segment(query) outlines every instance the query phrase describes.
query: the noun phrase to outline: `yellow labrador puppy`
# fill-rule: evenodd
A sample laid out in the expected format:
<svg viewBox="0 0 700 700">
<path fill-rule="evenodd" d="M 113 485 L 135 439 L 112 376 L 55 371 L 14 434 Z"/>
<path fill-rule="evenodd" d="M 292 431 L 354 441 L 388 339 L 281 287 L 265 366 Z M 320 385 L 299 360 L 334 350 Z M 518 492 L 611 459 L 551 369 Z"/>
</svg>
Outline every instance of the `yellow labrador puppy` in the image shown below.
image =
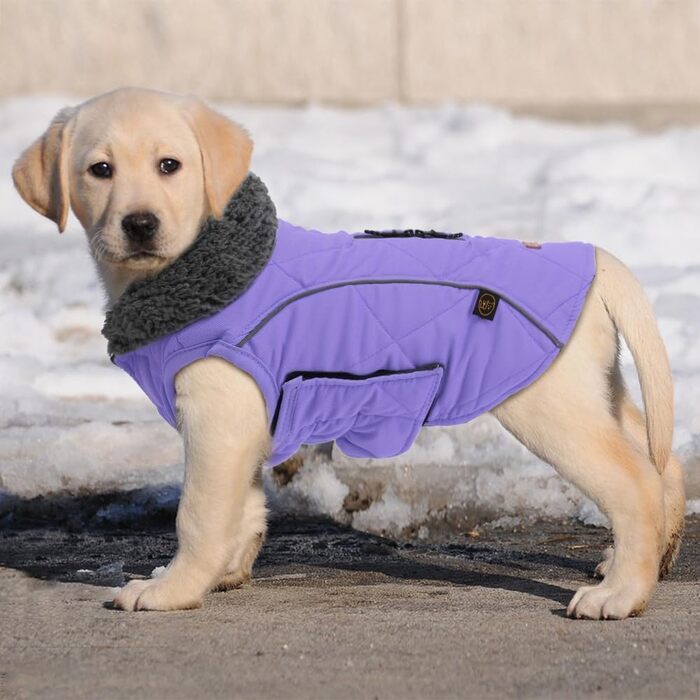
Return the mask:
<svg viewBox="0 0 700 700">
<path fill-rule="evenodd" d="M 573 336 L 555 363 L 538 380 L 491 411 L 516 438 L 589 496 L 611 520 L 615 541 L 596 570 L 603 582 L 578 589 L 567 610 L 575 618 L 621 618 L 640 613 L 649 601 L 658 578 L 669 569 L 679 548 L 684 512 L 684 490 L 681 466 L 671 452 L 673 421 L 672 379 L 667 356 L 650 306 L 638 282 L 617 258 L 598 248 L 596 277 Z M 197 100 L 141 89 L 121 89 L 61 111 L 40 138 L 24 152 L 13 167 L 14 182 L 23 199 L 64 230 L 70 207 L 83 226 L 111 305 L 132 283 L 162 270 L 190 247 L 207 216 L 221 217 L 224 205 L 247 176 L 253 144 L 244 130 Z M 258 474 L 271 442 L 262 394 L 250 376 L 220 358 L 205 358 L 186 366 L 176 377 L 177 412 L 186 452 L 185 480 L 177 520 L 178 552 L 160 579 L 130 581 L 116 596 L 114 605 L 125 610 L 173 610 L 198 607 L 209 590 L 236 586 L 249 577 L 266 530 L 266 510 Z M 618 361 L 618 330 L 623 334 L 634 356 L 645 399 L 646 417 L 632 404 L 622 381 Z M 160 222 L 147 255 L 132 248 L 127 225 L 150 227 L 147 220 L 133 222 L 146 211 Z"/>
</svg>

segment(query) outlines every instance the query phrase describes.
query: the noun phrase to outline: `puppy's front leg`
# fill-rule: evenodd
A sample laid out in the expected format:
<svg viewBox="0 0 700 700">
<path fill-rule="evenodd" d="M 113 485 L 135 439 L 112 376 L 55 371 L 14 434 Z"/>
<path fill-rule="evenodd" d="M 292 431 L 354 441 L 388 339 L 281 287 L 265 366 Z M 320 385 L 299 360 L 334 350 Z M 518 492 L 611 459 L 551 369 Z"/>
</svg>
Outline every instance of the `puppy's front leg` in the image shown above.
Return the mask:
<svg viewBox="0 0 700 700">
<path fill-rule="evenodd" d="M 186 461 L 184 486 L 177 516 L 178 551 L 161 578 L 132 581 L 120 590 L 114 600 L 114 606 L 126 610 L 173 610 L 200 607 L 204 595 L 219 581 L 232 557 L 232 549 L 243 512 L 243 506 L 257 466 L 266 454 L 269 444 L 265 404 L 256 384 L 249 376 L 220 358 L 208 358 L 189 365 L 178 374 L 176 383 L 178 418 L 184 441 Z"/>
</svg>

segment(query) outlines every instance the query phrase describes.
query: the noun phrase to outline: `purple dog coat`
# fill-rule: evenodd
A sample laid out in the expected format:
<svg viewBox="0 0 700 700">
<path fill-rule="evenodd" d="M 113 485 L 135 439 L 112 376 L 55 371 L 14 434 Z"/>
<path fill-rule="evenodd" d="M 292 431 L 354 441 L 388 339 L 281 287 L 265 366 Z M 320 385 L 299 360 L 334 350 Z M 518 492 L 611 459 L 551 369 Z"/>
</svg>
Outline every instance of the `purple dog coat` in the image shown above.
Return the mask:
<svg viewBox="0 0 700 700">
<path fill-rule="evenodd" d="M 302 444 L 335 441 L 345 454 L 355 457 L 390 457 L 409 449 L 422 426 L 463 423 L 494 407 L 536 380 L 552 363 L 573 332 L 595 273 L 595 248 L 583 243 L 549 243 L 534 247 L 512 240 L 462 236 L 449 238 L 417 232 L 393 233 L 326 234 L 278 221 L 272 252 L 241 294 L 212 313 L 112 358 L 137 381 L 169 424 L 176 426 L 175 375 L 185 366 L 204 357 L 221 357 L 253 377 L 265 399 L 273 446 L 268 465 L 276 465 L 295 453 Z"/>
</svg>

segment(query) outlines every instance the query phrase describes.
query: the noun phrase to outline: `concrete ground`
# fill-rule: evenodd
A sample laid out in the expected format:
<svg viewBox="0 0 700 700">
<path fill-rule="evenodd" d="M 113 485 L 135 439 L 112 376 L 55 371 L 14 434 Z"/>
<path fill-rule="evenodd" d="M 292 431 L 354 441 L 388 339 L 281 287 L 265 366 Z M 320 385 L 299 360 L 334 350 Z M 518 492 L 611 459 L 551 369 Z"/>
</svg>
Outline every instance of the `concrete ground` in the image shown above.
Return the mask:
<svg viewBox="0 0 700 700">
<path fill-rule="evenodd" d="M 259 562 L 255 581 L 239 590 L 209 595 L 201 611 L 127 614 L 109 608 L 110 589 L 132 574 L 145 575 L 166 561 L 176 545 L 173 530 L 167 523 L 129 530 L 78 529 L 68 523 L 55 530 L 30 521 L 6 523 L 0 533 L 0 698 L 346 698 L 557 697 L 700 698 L 700 518 L 689 519 L 683 554 L 673 575 L 661 584 L 645 616 L 615 623 L 566 620 L 565 605 L 575 589 L 586 581 L 610 535 L 607 531 L 574 523 L 545 523 L 511 531 L 496 530 L 438 545 L 398 544 L 314 520 L 276 522 Z"/>
</svg>

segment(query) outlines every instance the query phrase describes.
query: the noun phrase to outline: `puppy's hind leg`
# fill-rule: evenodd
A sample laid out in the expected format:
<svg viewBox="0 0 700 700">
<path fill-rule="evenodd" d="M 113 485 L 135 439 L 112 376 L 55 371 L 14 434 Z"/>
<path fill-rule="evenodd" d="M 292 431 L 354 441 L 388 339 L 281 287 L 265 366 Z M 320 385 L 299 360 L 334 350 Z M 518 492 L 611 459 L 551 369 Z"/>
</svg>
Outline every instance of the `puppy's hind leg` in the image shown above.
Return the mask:
<svg viewBox="0 0 700 700">
<path fill-rule="evenodd" d="M 589 412 L 580 407 L 574 420 L 557 420 L 557 411 L 545 410 L 525 399 L 516 406 L 504 406 L 494 412 L 505 427 L 536 454 L 554 466 L 562 476 L 576 485 L 598 505 L 611 521 L 615 543 L 615 552 L 609 571 L 600 585 L 581 587 L 572 600 L 567 611 L 570 617 L 597 619 L 622 618 L 642 612 L 652 595 L 658 575 L 664 526 L 663 519 L 663 493 L 659 476 L 650 461 L 628 441 L 613 418 L 599 411 Z M 547 425 L 543 432 L 541 422 L 544 418 Z"/>
<path fill-rule="evenodd" d="M 659 578 L 662 578 L 669 573 L 679 552 L 684 526 L 686 504 L 685 499 L 684 474 L 680 463 L 674 454 L 670 453 L 669 458 L 661 473 L 664 496 L 664 543 L 662 559 L 660 563 Z M 649 449 L 645 418 L 643 414 L 630 398 L 617 360 L 609 375 L 613 412 L 628 438 L 634 442 L 640 451 L 644 452 Z M 610 569 L 614 555 L 614 548 L 607 548 L 603 559 L 594 572 L 597 577 L 603 578 Z"/>
<path fill-rule="evenodd" d="M 225 573 L 213 590 L 224 591 L 240 587 L 244 583 L 251 579 L 253 565 L 263 544 L 267 530 L 267 511 L 265 505 L 265 496 L 258 473 L 256 480 L 250 489 L 244 506 L 242 519 L 234 541 L 234 553 Z"/>
<path fill-rule="evenodd" d="M 609 375 L 615 364 L 616 344 L 615 330 L 603 304 L 592 292 L 573 337 L 549 370 L 535 382 L 492 411 L 502 424 L 535 454 L 556 468 L 559 473 L 589 496 L 609 518 L 613 529 L 615 552 L 604 580 L 600 585 L 581 587 L 572 600 L 567 611 L 570 616 L 580 618 L 622 618 L 642 612 L 655 588 L 664 544 L 664 497 L 661 477 L 647 455 L 624 432 L 614 412 L 610 394 Z"/>
<path fill-rule="evenodd" d="M 677 458 L 672 452 L 661 475 L 664 499 L 664 542 L 662 558 L 660 564 L 659 577 L 662 578 L 669 573 L 672 568 L 680 548 L 684 526 L 686 505 L 683 468 Z M 624 430 L 636 443 L 640 452 L 647 449 L 647 437 L 644 416 L 626 393 L 620 399 L 619 410 L 619 417 Z"/>
</svg>

